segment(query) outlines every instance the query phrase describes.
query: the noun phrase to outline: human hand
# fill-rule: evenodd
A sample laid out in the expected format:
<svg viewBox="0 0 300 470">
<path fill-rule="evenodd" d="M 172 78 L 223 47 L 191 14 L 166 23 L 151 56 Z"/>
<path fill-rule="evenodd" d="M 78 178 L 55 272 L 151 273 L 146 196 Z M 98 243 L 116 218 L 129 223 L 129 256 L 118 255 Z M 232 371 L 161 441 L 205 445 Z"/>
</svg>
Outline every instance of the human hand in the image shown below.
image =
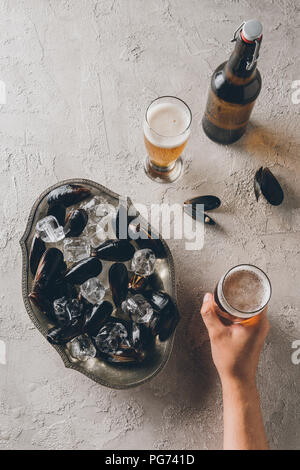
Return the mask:
<svg viewBox="0 0 300 470">
<path fill-rule="evenodd" d="M 256 317 L 254 322 L 246 325 L 240 324 L 231 324 L 227 326 L 224 325 L 217 314 L 218 308 L 211 293 L 207 293 L 204 297 L 201 309 L 201 314 L 209 334 L 213 360 L 218 372 L 223 386 L 228 383 L 239 382 L 245 385 L 255 383 L 255 376 L 261 350 L 269 330 L 269 322 L 266 314 L 267 307 Z"/>
</svg>

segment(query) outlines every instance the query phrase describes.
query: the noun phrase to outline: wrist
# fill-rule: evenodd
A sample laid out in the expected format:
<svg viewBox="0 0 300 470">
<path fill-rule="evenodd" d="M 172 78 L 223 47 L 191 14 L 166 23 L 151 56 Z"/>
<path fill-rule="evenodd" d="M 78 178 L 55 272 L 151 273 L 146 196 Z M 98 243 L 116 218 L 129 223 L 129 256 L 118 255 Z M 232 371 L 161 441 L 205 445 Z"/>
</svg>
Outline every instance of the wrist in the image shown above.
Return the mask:
<svg viewBox="0 0 300 470">
<path fill-rule="evenodd" d="M 223 394 L 244 393 L 242 394 L 256 393 L 257 389 L 256 384 L 255 377 L 222 377 L 221 380 Z"/>
</svg>

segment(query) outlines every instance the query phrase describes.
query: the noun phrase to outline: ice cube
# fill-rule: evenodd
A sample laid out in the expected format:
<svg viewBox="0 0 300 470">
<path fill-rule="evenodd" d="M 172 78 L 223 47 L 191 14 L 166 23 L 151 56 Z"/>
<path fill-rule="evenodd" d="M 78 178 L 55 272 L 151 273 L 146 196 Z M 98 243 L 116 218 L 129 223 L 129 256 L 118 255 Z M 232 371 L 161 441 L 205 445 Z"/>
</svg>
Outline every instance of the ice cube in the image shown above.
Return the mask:
<svg viewBox="0 0 300 470">
<path fill-rule="evenodd" d="M 150 249 L 146 248 L 148 249 L 145 249 L 137 250 L 134 254 L 131 265 L 132 272 L 133 271 L 140 276 L 145 277 L 150 276 L 152 273 L 153 275 L 156 259 L 154 252 Z"/>
<path fill-rule="evenodd" d="M 125 300 L 122 304 L 122 310 L 129 315 L 132 321 L 137 323 L 141 323 L 148 324 L 155 314 L 154 310 L 146 299 L 140 294 L 137 294 Z"/>
<path fill-rule="evenodd" d="M 63 325 L 68 324 L 71 320 L 70 315 L 69 317 L 69 312 L 66 311 L 66 305 L 68 300 L 66 297 L 62 297 L 55 300 L 54 299 L 53 306 L 56 320 L 58 324 Z"/>
<path fill-rule="evenodd" d="M 110 322 L 104 325 L 100 330 L 98 334 L 95 338 L 95 342 L 98 350 L 106 354 L 113 354 L 118 351 L 121 344 L 130 346 L 127 339 L 128 335 L 127 329 L 125 327 L 122 323 L 115 321 L 117 322 Z"/>
<path fill-rule="evenodd" d="M 83 334 L 73 339 L 70 343 L 70 345 L 69 350 L 72 357 L 79 360 L 84 361 L 88 360 L 90 358 L 94 358 L 96 355 L 96 349 L 91 340 L 87 335 Z"/>
<path fill-rule="evenodd" d="M 72 299 L 65 297 L 60 297 L 62 298 L 55 299 L 53 303 L 53 307 L 55 315 L 56 322 L 60 325 L 65 326 L 69 324 L 74 320 L 82 315 L 82 311 L 78 299 Z"/>
<path fill-rule="evenodd" d="M 81 208 L 85 209 L 89 214 L 89 218 L 95 222 L 98 222 L 100 218 L 101 218 L 108 215 L 114 215 L 116 211 L 116 209 L 113 205 L 108 203 L 107 199 L 103 197 L 99 196 L 96 196 L 86 203 L 81 204 Z"/>
<path fill-rule="evenodd" d="M 90 244 L 93 248 L 96 248 L 106 240 L 115 238 L 115 232 L 114 234 L 112 223 L 113 217 L 110 213 L 109 215 L 102 217 L 100 221 L 90 220 L 90 222 L 87 226 L 84 233 L 86 237 L 88 237 Z"/>
<path fill-rule="evenodd" d="M 42 219 L 37 222 L 36 226 L 36 230 L 40 237 L 44 242 L 55 243 L 65 238 L 63 227 L 59 225 L 57 220 L 54 216 L 50 215 Z"/>
<path fill-rule="evenodd" d="M 98 247 L 101 244 L 108 238 L 107 234 L 100 223 L 97 224 L 93 223 L 89 223 L 85 230 L 85 234 L 89 241 L 90 245 L 94 248 Z"/>
<path fill-rule="evenodd" d="M 93 304 L 97 304 L 101 302 L 101 301 L 105 295 L 105 294 L 106 289 L 105 288 L 99 280 L 99 279 L 95 277 L 89 279 L 80 286 L 80 291 L 83 297 L 89 302 Z"/>
<path fill-rule="evenodd" d="M 97 203 L 98 205 L 99 196 L 96 196 L 94 197 L 88 201 L 84 201 L 80 204 L 80 208 L 81 208 L 89 212 L 91 212 L 95 206 Z"/>
<path fill-rule="evenodd" d="M 77 238 L 65 238 L 63 244 L 63 248 L 64 256 L 65 260 L 69 263 L 74 263 L 79 261 L 90 256 L 90 245 L 88 239 L 82 236 Z"/>
<path fill-rule="evenodd" d="M 97 204 L 99 205 L 95 206 L 94 212 L 94 216 L 97 217 L 104 217 L 110 215 L 115 215 L 116 210 L 115 207 L 110 204 L 106 203 L 101 203 L 103 204 Z"/>
</svg>

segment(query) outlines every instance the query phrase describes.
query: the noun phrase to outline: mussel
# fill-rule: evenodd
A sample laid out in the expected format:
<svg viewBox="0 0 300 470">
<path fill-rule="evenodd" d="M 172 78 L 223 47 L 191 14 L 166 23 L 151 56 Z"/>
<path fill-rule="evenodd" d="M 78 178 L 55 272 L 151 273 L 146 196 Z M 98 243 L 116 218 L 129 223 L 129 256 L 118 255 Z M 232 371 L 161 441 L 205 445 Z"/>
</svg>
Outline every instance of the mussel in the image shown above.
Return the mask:
<svg viewBox="0 0 300 470">
<path fill-rule="evenodd" d="M 72 322 L 66 326 L 60 327 L 61 326 L 55 327 L 49 330 L 47 336 L 47 340 L 52 344 L 60 345 L 69 342 L 69 341 L 82 333 L 83 329 L 84 317 L 79 317 Z"/>
<path fill-rule="evenodd" d="M 98 276 L 102 270 L 102 265 L 101 261 L 97 258 L 93 257 L 89 257 L 82 260 L 69 270 L 67 272 L 64 278 L 67 283 L 72 284 L 82 284 L 90 278 Z"/>
<path fill-rule="evenodd" d="M 62 253 L 59 249 L 55 248 L 49 248 L 43 254 L 38 266 L 35 276 L 33 284 L 32 292 L 46 292 L 49 287 L 56 281 L 59 279 L 66 267 Z"/>
<path fill-rule="evenodd" d="M 69 299 L 78 297 L 77 296 L 77 292 L 75 286 L 65 281 L 65 279 L 61 277 L 54 281 L 55 282 L 50 283 L 47 289 L 46 294 L 49 299 L 53 301 L 59 298 L 63 297 L 67 297 Z"/>
<path fill-rule="evenodd" d="M 89 313 L 86 315 L 84 327 L 84 331 L 91 337 L 97 335 L 100 329 L 109 319 L 113 310 L 113 307 L 111 303 L 107 301 L 103 301 L 101 304 L 93 306 Z"/>
<path fill-rule="evenodd" d="M 186 205 L 185 203 L 184 208 L 184 210 L 186 214 L 187 214 L 195 220 L 209 225 L 215 225 L 216 223 L 212 218 L 195 206 L 191 205 Z"/>
<path fill-rule="evenodd" d="M 94 342 L 100 356 L 109 362 L 121 364 L 128 363 L 133 363 L 142 361 L 144 357 L 144 353 L 141 349 L 137 349 L 133 346 L 130 326 L 125 321 L 111 317 L 111 320 L 104 324 L 100 329 L 96 337 L 94 337 Z"/>
<path fill-rule="evenodd" d="M 110 267 L 109 272 L 109 282 L 112 294 L 112 297 L 116 307 L 120 307 L 121 303 L 126 299 L 128 291 L 128 273 L 127 269 L 125 265 L 121 263 L 115 263 Z"/>
<path fill-rule="evenodd" d="M 135 250 L 129 241 L 125 239 L 117 240 L 110 240 L 112 239 L 106 241 L 94 250 L 94 255 L 98 258 L 103 260 L 112 261 L 118 261 L 122 262 L 130 260 L 133 257 Z"/>
<path fill-rule="evenodd" d="M 221 202 L 219 198 L 215 196 L 209 195 L 205 195 L 207 196 L 203 196 L 195 197 L 184 202 L 185 205 L 190 205 L 194 206 L 199 205 L 204 205 L 203 210 L 206 211 L 210 211 L 218 208 L 221 204 Z"/>
<path fill-rule="evenodd" d="M 83 209 L 77 209 L 70 212 L 67 217 L 64 229 L 65 235 L 67 237 L 78 237 L 82 232 L 87 224 L 88 220 L 88 216 L 87 212 Z"/>
<path fill-rule="evenodd" d="M 166 292 L 160 291 L 149 291 L 144 294 L 146 298 L 150 304 L 157 313 L 150 326 L 152 330 L 153 335 L 159 335 L 160 341 L 165 341 L 171 336 L 180 320 L 180 316 L 177 308 L 170 296 Z"/>
<path fill-rule="evenodd" d="M 39 310 L 45 314 L 50 322 L 54 324 L 56 323 L 54 311 L 53 306 L 53 304 L 43 293 L 39 292 L 30 292 L 29 297 L 32 302 Z"/>
<path fill-rule="evenodd" d="M 159 314 L 158 320 L 154 328 L 154 330 L 158 332 L 158 335 L 161 342 L 165 341 L 170 338 L 171 334 L 172 335 L 176 328 L 180 320 L 180 317 L 178 313 L 177 309 L 166 309 Z"/>
<path fill-rule="evenodd" d="M 191 217 L 195 220 L 209 225 L 216 225 L 215 221 L 209 216 L 204 211 L 210 211 L 216 209 L 221 205 L 221 201 L 218 197 L 210 195 L 195 197 L 184 202 L 184 211 Z M 200 205 L 204 207 L 199 208 Z"/>
<path fill-rule="evenodd" d="M 90 303 L 88 300 L 83 297 L 81 293 L 78 294 L 78 299 L 80 302 L 81 307 L 83 314 L 85 317 L 86 320 L 90 315 L 95 306 L 95 305 Z"/>
<path fill-rule="evenodd" d="M 60 203 L 54 203 L 49 206 L 47 213 L 48 217 L 50 215 L 54 216 L 57 220 L 60 226 L 64 226 L 65 223 L 66 209 L 64 205 Z"/>
<path fill-rule="evenodd" d="M 34 276 L 36 272 L 41 258 L 43 254 L 46 250 L 46 246 L 44 242 L 39 236 L 38 234 L 35 234 L 32 241 L 29 258 L 30 268 L 32 275 Z"/>
<path fill-rule="evenodd" d="M 80 185 L 74 184 L 65 184 L 53 190 L 48 194 L 47 201 L 50 206 L 54 203 L 60 203 L 67 207 L 75 204 L 91 196 L 90 190 Z"/>
<path fill-rule="evenodd" d="M 106 360 L 109 362 L 116 364 L 120 364 L 138 363 L 142 362 L 146 354 L 142 351 L 136 350 L 136 349 L 132 347 L 120 346 L 120 348 L 115 352 L 109 355 L 106 355 Z"/>
<path fill-rule="evenodd" d="M 257 202 L 258 201 L 260 193 L 261 192 L 267 201 L 272 205 L 277 206 L 282 203 L 284 198 L 284 194 L 282 189 L 279 183 L 269 168 L 265 167 L 266 168 L 260 167 L 258 171 L 256 172 L 254 180 L 254 189 Z"/>
<path fill-rule="evenodd" d="M 51 323 L 60 324 L 65 323 L 59 319 L 61 318 L 67 318 L 69 314 L 69 310 L 66 312 L 54 308 L 57 301 L 64 299 L 71 303 L 77 295 L 76 289 L 72 286 L 61 279 L 49 283 L 45 289 L 41 291 L 34 291 L 29 294 L 29 298 L 38 308 L 42 312 L 46 314 Z M 74 317 L 74 314 L 71 316 Z"/>
<path fill-rule="evenodd" d="M 151 329 L 142 324 L 132 323 L 131 329 L 131 333 L 132 343 L 135 349 L 139 351 L 146 351 L 153 343 L 154 337 L 152 334 Z"/>
</svg>

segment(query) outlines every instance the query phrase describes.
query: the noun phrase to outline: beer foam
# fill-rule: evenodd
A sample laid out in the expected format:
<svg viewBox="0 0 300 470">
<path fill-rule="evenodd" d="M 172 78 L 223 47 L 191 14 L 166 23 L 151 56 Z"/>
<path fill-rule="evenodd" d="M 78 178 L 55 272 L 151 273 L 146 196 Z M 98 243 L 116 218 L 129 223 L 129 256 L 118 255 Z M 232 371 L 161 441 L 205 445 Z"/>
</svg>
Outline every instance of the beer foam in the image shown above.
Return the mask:
<svg viewBox="0 0 300 470">
<path fill-rule="evenodd" d="M 144 121 L 144 132 L 147 139 L 154 145 L 163 148 L 174 148 L 183 144 L 189 136 L 190 130 L 188 129 L 191 119 L 190 115 L 187 110 L 183 108 L 183 103 L 164 102 L 164 103 L 151 104 L 147 112 L 147 119 L 148 123 Z"/>
<path fill-rule="evenodd" d="M 229 305 L 240 312 L 249 313 L 258 311 L 266 305 L 270 296 L 270 284 L 268 279 L 264 273 L 259 269 L 253 266 L 238 266 L 228 273 L 223 282 L 223 293 L 225 298 Z"/>
</svg>

